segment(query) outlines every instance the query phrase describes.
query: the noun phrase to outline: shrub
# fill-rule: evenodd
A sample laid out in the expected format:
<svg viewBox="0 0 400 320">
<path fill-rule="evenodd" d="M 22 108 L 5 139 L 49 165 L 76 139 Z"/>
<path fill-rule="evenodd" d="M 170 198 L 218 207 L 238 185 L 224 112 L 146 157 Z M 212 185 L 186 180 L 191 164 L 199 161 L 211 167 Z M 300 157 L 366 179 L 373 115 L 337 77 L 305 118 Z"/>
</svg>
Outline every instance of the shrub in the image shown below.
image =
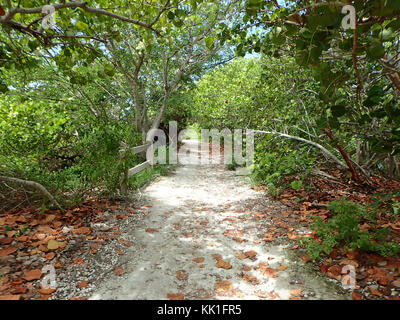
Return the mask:
<svg viewBox="0 0 400 320">
<path fill-rule="evenodd" d="M 386 228 L 378 228 L 376 220 L 376 212 L 370 208 L 363 207 L 353 202 L 344 200 L 340 200 L 331 202 L 328 208 L 331 212 L 333 216 L 325 223 L 319 216 L 314 216 L 314 221 L 311 228 L 320 239 L 311 239 L 301 240 L 306 247 L 307 252 L 311 259 L 320 259 L 322 254 L 330 254 L 335 246 L 343 245 L 346 250 L 352 251 L 359 249 L 369 252 L 375 252 L 383 256 L 392 256 L 400 252 L 400 245 L 389 240 L 390 234 L 390 230 Z M 361 225 L 367 222 L 371 228 L 367 231 L 362 230 Z"/>
</svg>

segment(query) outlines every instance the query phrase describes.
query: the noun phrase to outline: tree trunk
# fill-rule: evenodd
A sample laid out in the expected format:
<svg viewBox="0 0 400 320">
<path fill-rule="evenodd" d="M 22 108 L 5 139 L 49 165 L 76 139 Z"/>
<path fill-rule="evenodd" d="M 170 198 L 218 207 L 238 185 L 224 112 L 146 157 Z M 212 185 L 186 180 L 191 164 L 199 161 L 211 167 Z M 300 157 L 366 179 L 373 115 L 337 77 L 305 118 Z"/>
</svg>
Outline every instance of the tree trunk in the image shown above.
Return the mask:
<svg viewBox="0 0 400 320">
<path fill-rule="evenodd" d="M 352 163 L 352 162 L 347 153 L 342 147 L 336 140 L 333 135 L 328 129 L 324 129 L 324 133 L 333 141 L 337 143 L 336 144 L 337 148 L 343 157 L 351 173 L 353 181 L 359 183 L 361 182 L 361 180 L 359 176 Z"/>
</svg>

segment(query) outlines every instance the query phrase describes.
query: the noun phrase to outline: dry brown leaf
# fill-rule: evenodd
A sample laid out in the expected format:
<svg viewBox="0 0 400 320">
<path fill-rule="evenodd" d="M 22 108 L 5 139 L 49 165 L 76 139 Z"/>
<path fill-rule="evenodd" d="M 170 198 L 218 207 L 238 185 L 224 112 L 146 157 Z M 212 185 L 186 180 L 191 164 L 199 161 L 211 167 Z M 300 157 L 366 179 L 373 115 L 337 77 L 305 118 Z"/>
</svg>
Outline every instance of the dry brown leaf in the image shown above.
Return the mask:
<svg viewBox="0 0 400 320">
<path fill-rule="evenodd" d="M 14 238 L 8 237 L 3 237 L 5 238 L 1 238 L 0 241 L 0 245 L 7 245 L 11 244 L 14 240 Z"/>
<path fill-rule="evenodd" d="M 305 255 L 300 259 L 305 263 L 307 263 L 311 261 L 311 259 L 307 254 Z"/>
<path fill-rule="evenodd" d="M 245 259 L 248 257 L 243 253 L 238 253 L 240 254 L 235 254 L 236 257 L 241 260 Z"/>
<path fill-rule="evenodd" d="M 222 258 L 223 257 L 219 254 L 212 254 L 212 257 L 216 260 L 221 260 Z"/>
<path fill-rule="evenodd" d="M 76 285 L 80 288 L 84 288 L 88 287 L 88 282 L 86 281 L 82 281 L 84 280 L 81 281 Z"/>
<path fill-rule="evenodd" d="M 55 257 L 55 253 L 54 252 L 50 252 L 48 253 L 44 256 L 47 260 L 51 260 Z"/>
<path fill-rule="evenodd" d="M 72 297 L 68 300 L 73 300 L 71 301 L 78 300 L 88 300 L 88 298 L 86 297 L 75 296 L 73 297 Z"/>
<path fill-rule="evenodd" d="M 21 296 L 19 295 L 0 295 L 0 300 L 20 300 Z"/>
<path fill-rule="evenodd" d="M 197 262 L 195 263 L 200 263 L 204 262 L 205 259 L 202 257 L 197 257 L 199 258 L 195 258 L 191 261 Z"/>
<path fill-rule="evenodd" d="M 120 239 L 119 242 L 124 245 L 128 247 L 132 246 L 132 242 L 127 241 L 123 239 Z"/>
<path fill-rule="evenodd" d="M 37 280 L 41 278 L 42 274 L 41 270 L 39 269 L 34 269 L 25 273 L 25 274 L 22 278 L 26 280 L 27 281 Z"/>
<path fill-rule="evenodd" d="M 49 295 L 55 292 L 56 290 L 56 288 L 41 288 L 37 290 L 39 291 L 38 292 L 44 295 Z"/>
<path fill-rule="evenodd" d="M 243 270 L 246 271 L 250 271 L 251 269 L 252 268 L 246 265 L 244 267 L 243 265 Z"/>
<path fill-rule="evenodd" d="M 13 253 L 17 251 L 17 248 L 15 247 L 9 247 L 7 248 L 1 249 L 0 252 L 0 257 L 3 257 Z"/>
<path fill-rule="evenodd" d="M 245 281 L 250 283 L 254 285 L 256 285 L 260 283 L 260 279 L 259 281 L 255 276 L 249 274 L 243 273 L 242 276 L 243 280 L 245 280 Z"/>
<path fill-rule="evenodd" d="M 338 265 L 334 265 L 330 267 L 329 267 L 327 271 L 327 275 L 331 278 L 338 280 L 342 279 L 343 275 L 341 274 L 342 268 L 342 267 Z"/>
<path fill-rule="evenodd" d="M 114 275 L 115 274 L 119 276 L 123 275 L 123 273 L 124 275 L 126 271 L 120 267 L 118 266 L 117 265 L 114 269 L 113 273 L 114 271 Z"/>
<path fill-rule="evenodd" d="M 145 231 L 149 233 L 154 233 L 159 231 L 156 229 L 150 228 L 146 228 Z"/>
<path fill-rule="evenodd" d="M 363 299 L 361 295 L 361 294 L 358 293 L 354 291 L 352 293 L 352 300 L 361 300 Z"/>
<path fill-rule="evenodd" d="M 29 237 L 25 235 L 18 237 L 15 239 L 20 242 L 25 242 L 29 240 Z"/>
<path fill-rule="evenodd" d="M 245 256 L 250 259 L 252 260 L 256 260 L 255 259 L 257 255 L 257 252 L 253 250 L 249 250 L 249 251 L 244 252 Z"/>
<path fill-rule="evenodd" d="M 233 285 L 230 281 L 224 280 L 222 281 L 217 281 L 215 285 L 216 290 L 219 291 L 228 291 L 233 289 Z"/>
<path fill-rule="evenodd" d="M 293 297 L 301 297 L 303 294 L 301 289 L 291 289 L 290 291 L 290 295 Z"/>
<path fill-rule="evenodd" d="M 176 271 L 176 276 L 178 280 L 186 280 L 188 277 L 187 273 L 183 270 L 178 270 L 180 271 Z"/>
<path fill-rule="evenodd" d="M 82 234 L 87 235 L 91 233 L 91 229 L 88 227 L 83 227 L 75 229 L 74 230 L 73 228 L 72 233 L 77 234 Z"/>
<path fill-rule="evenodd" d="M 230 269 L 232 268 L 232 265 L 228 262 L 227 262 L 222 259 L 221 259 L 217 261 L 216 266 L 217 268 Z"/>
<path fill-rule="evenodd" d="M 370 287 L 369 289 L 371 294 L 377 296 L 381 297 L 382 295 L 383 297 L 383 293 L 376 289 Z"/>
<path fill-rule="evenodd" d="M 269 267 L 268 263 L 264 262 L 260 262 L 257 269 L 256 269 L 264 275 L 265 275 L 270 278 L 274 278 L 278 277 L 278 274 L 276 270 L 272 268 Z"/>
<path fill-rule="evenodd" d="M 277 270 L 282 271 L 286 270 L 288 267 L 289 266 L 283 265 L 282 265 L 278 267 Z"/>
<path fill-rule="evenodd" d="M 168 299 L 173 300 L 183 300 L 184 297 L 182 293 L 168 293 L 167 295 Z"/>
</svg>

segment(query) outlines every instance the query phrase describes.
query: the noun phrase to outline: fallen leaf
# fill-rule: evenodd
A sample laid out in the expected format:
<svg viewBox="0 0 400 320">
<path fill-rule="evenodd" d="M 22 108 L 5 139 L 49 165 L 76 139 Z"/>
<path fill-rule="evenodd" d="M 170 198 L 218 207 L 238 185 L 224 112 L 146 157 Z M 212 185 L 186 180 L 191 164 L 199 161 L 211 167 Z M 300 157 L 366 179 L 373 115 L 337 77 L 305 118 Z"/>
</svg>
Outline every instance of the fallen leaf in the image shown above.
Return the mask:
<svg viewBox="0 0 400 320">
<path fill-rule="evenodd" d="M 29 237 L 27 236 L 23 236 L 25 235 L 18 237 L 15 239 L 20 242 L 24 242 L 28 241 Z"/>
<path fill-rule="evenodd" d="M 43 232 L 49 234 L 53 234 L 54 230 L 50 227 L 45 225 L 39 225 L 41 226 L 37 227 L 37 230 L 41 232 Z"/>
<path fill-rule="evenodd" d="M 59 248 L 60 246 L 58 241 L 54 240 L 50 240 L 49 242 L 48 240 L 47 247 L 47 248 L 51 250 L 55 250 Z"/>
<path fill-rule="evenodd" d="M 243 273 L 242 276 L 243 280 L 245 280 L 245 281 L 250 283 L 254 285 L 256 285 L 260 283 L 260 279 L 259 281 L 255 276 L 248 274 Z"/>
<path fill-rule="evenodd" d="M 178 280 L 185 280 L 189 277 L 188 276 L 184 270 L 180 270 L 176 272 L 176 276 Z"/>
<path fill-rule="evenodd" d="M 183 300 L 184 297 L 182 293 L 168 293 L 167 296 L 170 300 Z"/>
<path fill-rule="evenodd" d="M 212 254 L 211 256 L 216 260 L 221 260 L 222 258 L 223 257 L 219 254 Z"/>
<path fill-rule="evenodd" d="M 25 273 L 25 274 L 22 278 L 26 280 L 27 281 L 37 280 L 41 278 L 42 274 L 41 270 L 39 269 L 34 269 Z"/>
<path fill-rule="evenodd" d="M 27 290 L 27 287 L 23 286 L 18 286 L 20 287 L 17 287 L 10 293 L 15 294 L 25 294 Z"/>
<path fill-rule="evenodd" d="M 38 292 L 44 295 L 49 295 L 55 292 L 56 290 L 56 288 L 44 288 L 42 287 L 38 289 Z"/>
<path fill-rule="evenodd" d="M 202 257 L 197 257 L 199 258 L 195 258 L 191 261 L 197 262 L 195 263 L 200 263 L 204 262 L 205 259 Z"/>
<path fill-rule="evenodd" d="M 152 233 L 158 232 L 158 230 L 156 229 L 151 228 L 147 228 L 146 227 L 145 232 Z"/>
<path fill-rule="evenodd" d="M 221 259 L 217 261 L 216 266 L 217 268 L 230 269 L 232 268 L 232 265 L 228 262 L 227 262 L 222 259 Z"/>
<path fill-rule="evenodd" d="M 371 294 L 377 296 L 381 297 L 382 295 L 383 297 L 383 293 L 376 289 L 370 287 L 369 289 Z"/>
<path fill-rule="evenodd" d="M 18 295 L 0 295 L 0 300 L 20 300 L 20 297 L 22 296 Z"/>
<path fill-rule="evenodd" d="M 305 263 L 307 263 L 311 261 L 311 259 L 307 254 L 305 255 L 300 259 Z"/>
<path fill-rule="evenodd" d="M 125 270 L 118 266 L 117 265 L 114 269 L 113 273 L 114 271 L 114 275 L 115 274 L 119 276 L 123 275 L 124 273 L 125 275 Z"/>
<path fill-rule="evenodd" d="M 257 255 L 257 252 L 253 250 L 249 250 L 249 251 L 244 252 L 245 256 L 250 259 L 252 260 L 256 260 L 255 259 Z"/>
<path fill-rule="evenodd" d="M 7 245 L 11 244 L 14 240 L 14 238 L 8 237 L 3 237 L 5 238 L 1 238 L 0 241 L 0 245 Z"/>
<path fill-rule="evenodd" d="M 0 257 L 3 257 L 13 253 L 17 251 L 17 248 L 15 247 L 9 247 L 7 248 L 1 249 L 0 252 Z"/>
<path fill-rule="evenodd" d="M 278 277 L 278 274 L 276 270 L 272 268 L 269 267 L 268 263 L 264 262 L 260 262 L 257 269 L 256 270 L 262 273 L 262 274 L 267 276 L 271 278 L 275 278 Z"/>
<path fill-rule="evenodd" d="M 371 269 L 367 271 L 367 272 L 371 274 L 372 272 L 372 278 L 380 284 L 383 285 L 387 285 L 390 283 L 390 279 L 388 277 L 387 272 L 383 269 L 375 267 L 373 267 L 371 271 Z"/>
<path fill-rule="evenodd" d="M 288 267 L 289 266 L 283 265 L 282 265 L 278 267 L 277 270 L 282 271 L 286 270 Z"/>
<path fill-rule="evenodd" d="M 82 234 L 86 235 L 91 233 L 91 229 L 88 227 L 83 227 L 75 229 L 74 230 L 73 228 L 72 233 L 78 234 Z"/>
<path fill-rule="evenodd" d="M 291 289 L 290 292 L 291 296 L 294 297 L 299 297 L 303 295 L 302 292 L 302 290 L 300 289 Z"/>
<path fill-rule="evenodd" d="M 76 263 L 78 265 L 83 263 L 84 261 L 81 259 L 76 259 L 73 261 L 75 265 Z"/>
<path fill-rule="evenodd" d="M 88 286 L 88 282 L 86 281 L 82 281 L 84 280 L 81 281 L 76 285 L 80 288 L 86 288 Z"/>
<path fill-rule="evenodd" d="M 236 257 L 241 260 L 245 259 L 248 257 L 243 253 L 239 253 L 241 254 L 235 254 Z"/>
<path fill-rule="evenodd" d="M 340 265 L 350 265 L 356 268 L 359 266 L 358 262 L 354 260 L 349 259 L 345 259 L 341 261 L 340 260 Z"/>
<path fill-rule="evenodd" d="M 217 291 L 228 291 L 233 289 L 233 285 L 230 281 L 224 280 L 222 281 L 218 281 L 215 283 L 215 287 Z"/>
<path fill-rule="evenodd" d="M 329 267 L 327 271 L 328 278 L 329 277 L 338 280 L 342 279 L 343 275 L 341 274 L 342 268 L 342 267 L 338 265 L 334 265 L 330 267 Z"/>
<path fill-rule="evenodd" d="M 75 297 L 72 297 L 68 300 L 73 300 L 71 301 L 78 300 L 86 300 L 89 298 L 85 297 L 73 296 Z"/>
<path fill-rule="evenodd" d="M 50 252 L 48 253 L 44 256 L 47 260 L 51 260 L 55 257 L 55 253 L 54 252 Z"/>
<path fill-rule="evenodd" d="M 127 241 L 123 239 L 120 239 L 119 242 L 124 245 L 128 247 L 132 246 L 132 242 Z"/>
<path fill-rule="evenodd" d="M 352 293 L 352 300 L 361 300 L 363 299 L 361 295 L 361 294 L 358 293 L 354 291 Z"/>
</svg>

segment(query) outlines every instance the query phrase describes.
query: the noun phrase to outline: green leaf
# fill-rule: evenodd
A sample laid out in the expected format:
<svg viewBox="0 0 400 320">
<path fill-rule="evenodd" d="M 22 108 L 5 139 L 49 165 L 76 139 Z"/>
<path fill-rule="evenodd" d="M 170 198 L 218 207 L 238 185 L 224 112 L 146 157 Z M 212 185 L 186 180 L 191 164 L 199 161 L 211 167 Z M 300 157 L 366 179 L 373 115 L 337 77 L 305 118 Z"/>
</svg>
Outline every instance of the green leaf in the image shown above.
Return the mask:
<svg viewBox="0 0 400 320">
<path fill-rule="evenodd" d="M 377 60 L 385 56 L 385 49 L 384 47 L 380 41 L 374 38 L 371 41 L 371 45 L 367 48 L 366 52 L 368 57 L 373 60 Z"/>
<path fill-rule="evenodd" d="M 89 30 L 89 26 L 85 23 L 81 21 L 77 21 L 76 23 L 76 27 L 80 30 L 84 32 L 87 32 Z"/>
<path fill-rule="evenodd" d="M 390 9 L 396 10 L 400 9 L 400 1 L 396 0 L 386 0 L 385 2 L 385 6 Z"/>
<path fill-rule="evenodd" d="M 215 40 L 213 37 L 206 37 L 205 40 L 206 47 L 210 50 L 213 48 Z"/>
</svg>

